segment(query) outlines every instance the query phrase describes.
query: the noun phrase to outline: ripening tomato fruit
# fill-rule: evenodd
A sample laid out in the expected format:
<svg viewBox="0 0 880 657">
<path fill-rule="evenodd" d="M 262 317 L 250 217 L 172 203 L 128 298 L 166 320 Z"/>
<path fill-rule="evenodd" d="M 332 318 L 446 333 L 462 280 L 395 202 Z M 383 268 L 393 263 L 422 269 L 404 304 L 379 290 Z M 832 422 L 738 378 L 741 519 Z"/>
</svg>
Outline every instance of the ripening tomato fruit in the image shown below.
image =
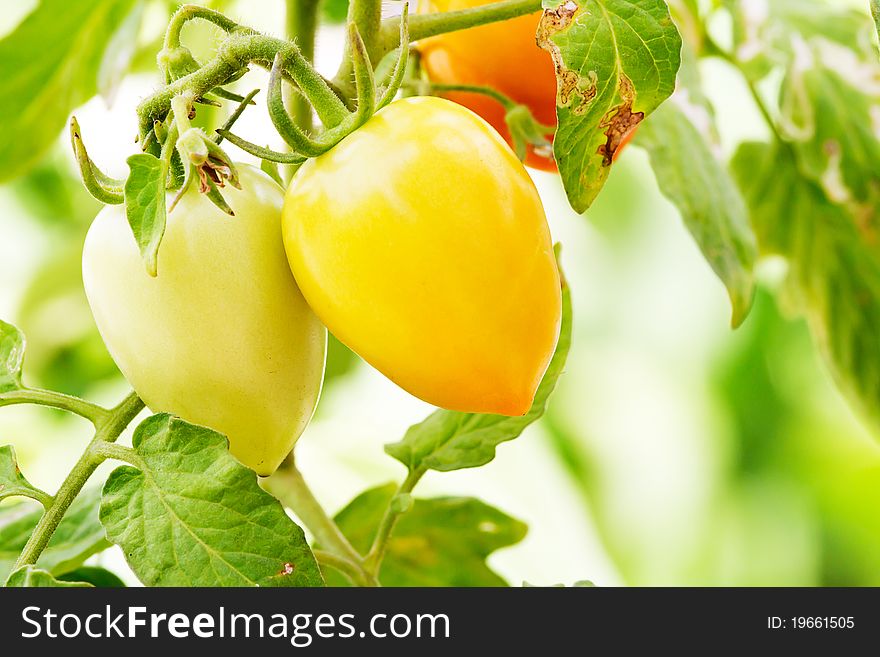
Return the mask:
<svg viewBox="0 0 880 657">
<path fill-rule="evenodd" d="M 462 411 L 520 415 L 528 411 L 557 341 L 561 316 L 560 281 L 542 203 L 526 170 L 496 132 L 473 112 L 439 97 L 420 97 L 395 101 L 325 154 L 304 164 L 290 185 L 284 206 L 283 231 L 289 262 L 304 295 L 321 320 L 343 342 L 407 391 L 437 406 Z"/>
<path fill-rule="evenodd" d="M 510 20 L 443 34 L 420 41 L 418 47 L 424 68 L 431 82 L 438 84 L 460 84 L 492 87 L 528 108 L 542 125 L 555 127 L 557 123 L 556 110 L 557 91 L 555 69 L 551 56 L 537 45 L 536 34 L 542 11 Z M 467 107 L 487 120 L 510 144 L 512 139 L 505 118 L 505 108 L 497 101 L 483 93 L 457 92 L 443 92 L 444 97 Z M 466 9 L 496 1 L 492 0 L 425 0 L 420 3 L 420 12 L 442 12 Z M 525 161 L 527 165 L 540 170 L 555 172 L 557 168 L 551 148 L 537 150 L 529 145 Z M 615 160 L 634 134 L 634 129 L 624 139 L 614 154 Z M 546 136 L 552 142 L 553 133 Z"/>
<path fill-rule="evenodd" d="M 442 84 L 466 84 L 492 87 L 519 103 L 527 106 L 542 125 L 556 126 L 556 83 L 555 70 L 551 55 L 536 44 L 536 34 L 541 11 L 522 17 L 431 37 L 419 42 L 418 47 L 424 68 L 431 82 Z M 443 96 L 465 106 L 484 118 L 510 143 L 510 136 L 505 120 L 505 110 L 499 102 L 483 94 L 475 93 L 449 92 Z M 494 0 L 427 0 L 420 4 L 420 11 L 439 12 L 460 10 L 489 3 Z M 542 170 L 555 171 L 556 167 L 550 151 L 537 153 L 530 146 L 525 164 Z"/>
<path fill-rule="evenodd" d="M 282 189 L 261 171 L 246 165 L 238 165 L 242 190 L 224 188 L 224 196 L 236 215 L 230 218 L 192 187 L 168 216 L 166 231 L 159 253 L 157 278 L 147 274 L 122 206 L 108 206 L 98 214 L 87 235 L 83 256 L 83 282 L 101 336 L 120 369 L 151 411 L 174 413 L 190 422 L 208 426 L 229 436 L 231 453 L 261 476 L 271 474 L 290 451 L 312 416 L 321 389 L 327 332 L 306 303 L 293 278 L 285 256 L 281 234 Z"/>
</svg>

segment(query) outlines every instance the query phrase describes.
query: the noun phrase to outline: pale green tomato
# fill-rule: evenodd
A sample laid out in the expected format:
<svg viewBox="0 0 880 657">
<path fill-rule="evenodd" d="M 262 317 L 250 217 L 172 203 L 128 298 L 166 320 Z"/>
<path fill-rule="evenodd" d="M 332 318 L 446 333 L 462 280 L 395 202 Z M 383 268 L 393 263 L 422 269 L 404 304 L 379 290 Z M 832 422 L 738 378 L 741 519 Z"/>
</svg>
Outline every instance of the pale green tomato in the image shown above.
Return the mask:
<svg viewBox="0 0 880 657">
<path fill-rule="evenodd" d="M 121 206 L 108 206 L 98 214 L 87 235 L 83 255 L 83 279 L 89 302 L 102 337 L 119 368 L 152 412 L 169 412 L 193 423 L 207 426 L 228 436 L 232 455 L 261 475 L 270 475 L 283 460 L 309 422 L 321 391 L 327 332 L 306 303 L 290 271 L 282 244 L 281 225 L 283 191 L 267 176 L 251 166 L 239 165 L 242 191 L 227 187 L 222 191 L 235 216 L 226 216 L 192 186 L 169 215 L 158 258 L 158 277 L 149 277 Z"/>
</svg>

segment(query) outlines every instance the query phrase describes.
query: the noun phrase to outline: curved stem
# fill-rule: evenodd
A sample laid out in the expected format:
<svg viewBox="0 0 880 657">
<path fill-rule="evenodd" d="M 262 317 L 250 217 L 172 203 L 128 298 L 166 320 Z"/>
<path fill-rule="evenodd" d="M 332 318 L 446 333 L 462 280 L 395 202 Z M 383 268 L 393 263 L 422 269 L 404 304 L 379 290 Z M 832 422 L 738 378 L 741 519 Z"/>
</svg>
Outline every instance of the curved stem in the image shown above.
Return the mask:
<svg viewBox="0 0 880 657">
<path fill-rule="evenodd" d="M 397 49 L 388 53 L 387 58 L 393 57 L 393 53 L 397 53 L 393 70 L 388 78 L 387 83 L 381 91 L 381 97 L 377 102 L 377 108 L 380 109 L 392 102 L 399 90 L 406 76 L 408 66 L 410 62 L 409 27 L 409 3 L 404 5 L 400 21 L 400 28 L 399 45 Z M 377 78 L 380 74 L 379 70 L 385 62 L 384 58 L 377 67 Z"/>
<path fill-rule="evenodd" d="M 263 481 L 263 486 L 286 506 L 291 509 L 312 533 L 316 542 L 322 546 L 323 550 L 318 550 L 316 554 L 331 555 L 339 562 L 340 568 L 348 568 L 349 572 L 344 571 L 357 586 L 380 586 L 376 576 L 363 567 L 363 559 L 322 507 L 308 486 L 291 456 L 273 475 Z"/>
<path fill-rule="evenodd" d="M 94 163 L 89 156 L 81 135 L 81 130 L 75 115 L 69 123 L 71 142 L 84 185 L 94 198 L 106 204 L 121 204 L 124 200 L 123 191 L 124 181 L 112 178 L 103 173 Z"/>
<path fill-rule="evenodd" d="M 292 459 L 264 482 L 268 490 L 293 511 L 311 531 L 316 541 L 328 550 L 355 563 L 360 563 L 361 557 L 345 537 L 317 500 Z"/>
<path fill-rule="evenodd" d="M 742 76 L 759 111 L 770 130 L 779 142 L 786 141 L 781 133 L 773 116 L 760 94 L 755 82 L 736 57 L 722 48 L 707 34 L 704 38 L 704 56 L 716 57 L 724 61 L 737 70 Z"/>
<path fill-rule="evenodd" d="M 240 27 L 237 23 L 219 12 L 196 5 L 183 5 L 175 12 L 170 21 L 165 35 L 164 48 L 169 49 L 179 47 L 181 31 L 186 22 L 198 18 L 212 23 L 229 33 Z"/>
<path fill-rule="evenodd" d="M 13 567 L 14 570 L 24 565 L 36 563 L 72 503 L 95 470 L 105 457 L 98 453 L 98 447 L 103 443 L 113 443 L 144 407 L 143 403 L 135 393 L 131 393 L 126 399 L 110 411 L 97 425 L 96 434 L 80 458 L 71 470 L 38 523 Z"/>
<path fill-rule="evenodd" d="M 375 577 L 377 577 L 386 551 L 388 542 L 396 524 L 402 514 L 395 506 L 394 499 L 400 495 L 410 493 L 426 472 L 422 469 L 410 471 L 404 481 L 400 486 L 391 501 L 381 521 L 372 545 L 364 560 L 364 568 Z"/>
<path fill-rule="evenodd" d="M 172 82 L 144 100 L 138 107 L 141 137 L 145 137 L 151 128 L 154 120 L 164 120 L 171 107 L 171 101 L 175 96 L 188 93 L 192 97 L 199 97 L 224 84 L 245 68 L 250 63 L 257 63 L 269 69 L 276 54 L 291 45 L 286 41 L 262 35 L 242 32 L 231 34 L 222 44 L 213 58 L 196 71 Z"/>
<path fill-rule="evenodd" d="M 342 122 L 348 114 L 346 107 L 323 77 L 315 70 L 301 52 L 296 45 L 290 45 L 275 56 L 281 58 L 284 72 L 289 74 L 297 84 L 300 92 L 311 103 L 324 126 L 330 128 Z"/>
<path fill-rule="evenodd" d="M 282 56 L 279 52 L 274 61 L 270 74 L 267 92 L 267 108 L 274 127 L 287 144 L 296 152 L 309 157 L 317 156 L 323 152 L 322 145 L 310 138 L 293 120 L 288 113 L 284 103 L 282 84 Z"/>
<path fill-rule="evenodd" d="M 349 38 L 351 53 L 355 74 L 355 83 L 357 95 L 357 107 L 354 118 L 355 125 L 361 125 L 369 119 L 375 111 L 376 97 L 376 86 L 373 71 L 368 52 L 355 23 L 349 23 Z"/>
<path fill-rule="evenodd" d="M 102 460 L 113 459 L 144 469 L 144 464 L 134 449 L 126 446 L 108 442 L 101 442 L 95 444 L 92 449 L 93 453 L 97 456 L 101 457 Z"/>
<path fill-rule="evenodd" d="M 22 404 L 32 404 L 54 408 L 67 411 L 89 420 L 96 426 L 102 423 L 111 412 L 100 406 L 79 398 L 52 391 L 28 388 L 0 394 L 0 407 Z"/>
<path fill-rule="evenodd" d="M 319 550 L 314 550 L 313 553 L 319 564 L 329 566 L 345 575 L 351 582 L 359 586 L 370 587 L 379 586 L 378 582 L 366 574 L 360 565 L 329 551 Z"/>
<path fill-rule="evenodd" d="M 430 93 L 459 92 L 472 93 L 484 95 L 492 98 L 501 104 L 505 110 L 510 110 L 518 104 L 508 96 L 491 87 L 486 86 L 462 84 L 446 84 L 417 81 L 403 85 L 419 93 L 426 90 Z"/>
<path fill-rule="evenodd" d="M 351 0 L 347 18 L 348 24 L 356 26 L 367 53 L 372 61 L 379 61 L 381 54 L 382 4 L 382 0 Z M 348 34 L 347 52 L 350 57 L 353 45 L 350 33 Z"/>
</svg>

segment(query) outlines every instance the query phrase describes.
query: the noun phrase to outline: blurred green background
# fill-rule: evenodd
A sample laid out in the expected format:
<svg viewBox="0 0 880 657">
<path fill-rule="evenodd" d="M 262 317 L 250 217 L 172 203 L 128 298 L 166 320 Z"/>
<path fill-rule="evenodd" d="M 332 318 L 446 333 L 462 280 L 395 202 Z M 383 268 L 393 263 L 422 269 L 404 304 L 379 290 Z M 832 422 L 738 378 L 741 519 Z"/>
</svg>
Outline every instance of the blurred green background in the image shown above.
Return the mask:
<svg viewBox="0 0 880 657">
<path fill-rule="evenodd" d="M 790 319 L 773 294 L 785 272 L 780 262 L 763 262 L 756 308 L 740 331 L 730 332 L 727 296 L 683 227 L 676 210 L 659 194 L 644 152 L 630 147 L 621 157 L 599 202 L 582 218 L 569 209 L 556 176 L 533 173 L 546 206 L 555 240 L 563 242 L 563 263 L 574 295 L 575 327 L 571 356 L 546 418 L 513 443 L 502 445 L 494 462 L 480 470 L 428 474 L 419 494 L 473 494 L 530 524 L 525 542 L 492 556 L 490 563 L 513 584 L 567 582 L 588 578 L 601 585 L 880 585 L 880 450 L 839 395 L 802 322 Z M 126 388 L 96 332 L 82 289 L 78 260 L 86 231 L 99 206 L 80 186 L 65 137 L 34 171 L 0 188 L 0 317 L 18 325 L 29 339 L 26 373 L 29 382 L 106 402 L 120 398 Z M 402 477 L 402 470 L 381 449 L 430 411 L 335 343 L 331 350 L 328 381 L 316 418 L 297 446 L 299 465 L 328 509 L 336 510 L 366 487 Z M 170 4 L 152 3 L 142 31 L 135 71 L 123 81 L 111 106 L 97 98 L 76 111 L 92 157 L 112 175 L 123 175 L 136 131 L 134 105 L 160 82 L 152 61 Z M 87 424 L 49 410 L 15 407 L 0 412 L 0 443 L 13 443 L 24 471 L 35 485 L 54 490 L 89 438 Z M 767 136 L 740 78 L 720 62 L 705 62 L 702 70 L 718 115 L 725 156 L 742 140 Z M 283 24 L 283 2 L 222 2 L 233 17 L 270 33 Z M 258 143 L 279 144 L 260 106 L 245 113 L 237 131 Z M 341 27 L 328 27 L 320 33 L 318 63 L 332 72 L 342 39 Z M 207 52 L 217 37 L 209 28 L 192 26 L 185 37 L 197 54 Z M 0 20 L 0 34 L 10 30 L 29 8 L 24 1 Z M 238 86 L 247 91 L 264 83 L 264 74 L 250 73 Z M 98 557 L 118 571 L 126 568 L 119 553 Z"/>
</svg>

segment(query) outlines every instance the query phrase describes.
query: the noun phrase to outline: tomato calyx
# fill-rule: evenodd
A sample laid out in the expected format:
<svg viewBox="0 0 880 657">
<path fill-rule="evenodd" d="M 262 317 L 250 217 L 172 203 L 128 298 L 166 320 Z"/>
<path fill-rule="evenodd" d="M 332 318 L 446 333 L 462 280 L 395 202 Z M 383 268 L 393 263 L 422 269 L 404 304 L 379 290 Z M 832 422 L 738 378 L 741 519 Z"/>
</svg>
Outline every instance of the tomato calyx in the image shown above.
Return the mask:
<svg viewBox="0 0 880 657">
<path fill-rule="evenodd" d="M 507 110 L 505 114 L 505 121 L 510 132 L 514 150 L 520 160 L 524 161 L 528 153 L 529 145 L 537 153 L 552 160 L 552 142 L 547 135 L 554 135 L 555 127 L 543 125 L 537 121 L 527 106 L 517 104 Z"/>
<path fill-rule="evenodd" d="M 173 138 L 177 137 L 174 145 L 185 168 L 184 181 L 169 209 L 173 209 L 195 178 L 199 180 L 199 192 L 204 195 L 225 213 L 234 216 L 234 212 L 223 198 L 219 190 L 228 183 L 237 189 L 241 189 L 238 172 L 231 159 L 216 141 L 211 140 L 203 130 L 193 127 L 190 123 L 191 104 L 186 96 L 178 96 L 172 102 L 172 109 L 174 120 L 173 128 L 166 137 L 163 154 L 167 152 Z"/>
</svg>

